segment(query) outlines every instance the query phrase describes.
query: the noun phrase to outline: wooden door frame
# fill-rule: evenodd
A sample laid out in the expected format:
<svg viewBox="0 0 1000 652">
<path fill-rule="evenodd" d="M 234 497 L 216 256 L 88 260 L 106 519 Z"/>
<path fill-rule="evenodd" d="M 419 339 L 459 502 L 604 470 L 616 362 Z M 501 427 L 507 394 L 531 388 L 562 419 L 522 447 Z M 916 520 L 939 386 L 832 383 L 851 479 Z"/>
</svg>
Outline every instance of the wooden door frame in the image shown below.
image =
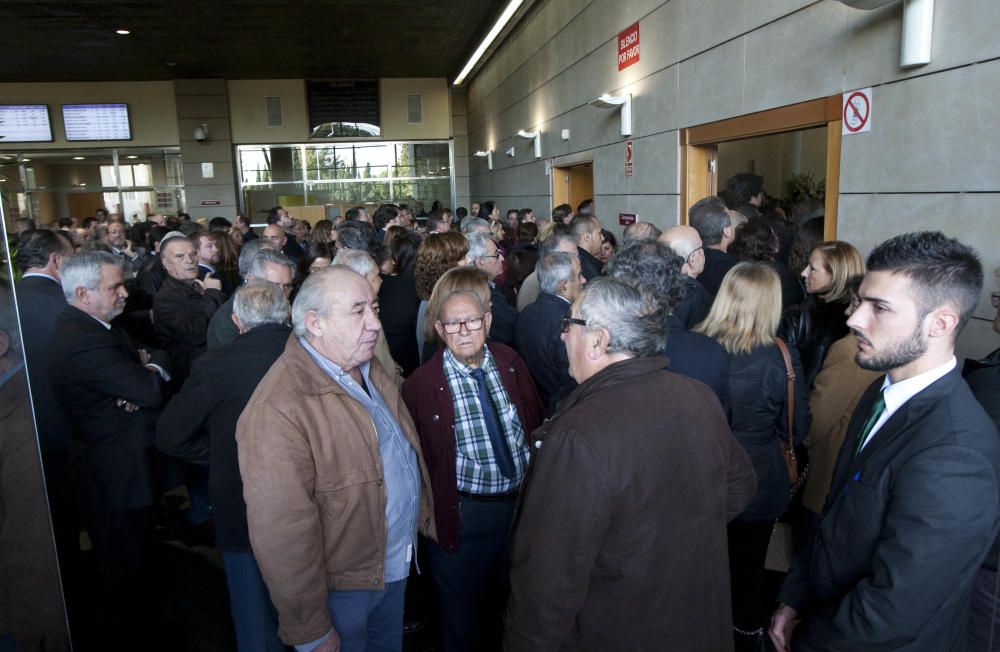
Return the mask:
<svg viewBox="0 0 1000 652">
<path fill-rule="evenodd" d="M 719 143 L 747 138 L 825 126 L 827 133 L 824 238 L 836 239 L 842 126 L 841 95 L 835 95 L 686 128 L 680 130 L 681 158 L 681 224 L 687 224 L 687 215 L 689 207 L 706 195 L 706 188 L 712 186 L 711 175 L 708 165 Z"/>
</svg>

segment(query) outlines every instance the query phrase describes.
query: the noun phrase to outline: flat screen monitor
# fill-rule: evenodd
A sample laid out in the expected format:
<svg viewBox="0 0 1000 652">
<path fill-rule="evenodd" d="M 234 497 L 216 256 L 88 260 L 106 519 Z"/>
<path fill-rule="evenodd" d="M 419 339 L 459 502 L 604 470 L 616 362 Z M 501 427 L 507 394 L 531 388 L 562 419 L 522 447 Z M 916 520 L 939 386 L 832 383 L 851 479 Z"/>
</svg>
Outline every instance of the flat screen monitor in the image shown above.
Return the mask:
<svg viewBox="0 0 1000 652">
<path fill-rule="evenodd" d="M 131 140 L 131 135 L 128 112 L 128 105 L 124 103 L 108 103 L 106 104 L 67 104 L 62 106 L 65 131 L 67 141 L 86 141 Z"/>
<path fill-rule="evenodd" d="M 0 143 L 49 142 L 53 140 L 47 105 L 27 104 L 23 105 L 0 105 Z"/>
</svg>

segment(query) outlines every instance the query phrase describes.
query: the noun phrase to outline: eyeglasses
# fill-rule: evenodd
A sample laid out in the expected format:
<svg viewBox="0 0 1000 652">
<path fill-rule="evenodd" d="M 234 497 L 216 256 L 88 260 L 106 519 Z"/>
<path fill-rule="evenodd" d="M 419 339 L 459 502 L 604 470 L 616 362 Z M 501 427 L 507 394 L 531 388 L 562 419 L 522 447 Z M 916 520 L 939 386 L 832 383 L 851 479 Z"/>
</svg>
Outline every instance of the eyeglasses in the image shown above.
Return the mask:
<svg viewBox="0 0 1000 652">
<path fill-rule="evenodd" d="M 572 325 L 575 324 L 583 326 L 587 326 L 587 321 L 583 319 L 576 318 L 569 316 L 563 316 L 561 322 L 561 333 L 568 333 Z"/>
<path fill-rule="evenodd" d="M 484 321 L 483 317 L 476 317 L 463 320 L 444 322 L 440 322 L 445 333 L 450 334 L 456 334 L 460 332 L 463 326 L 470 332 L 481 330 Z"/>
<path fill-rule="evenodd" d="M 685 260 L 686 262 L 690 262 L 691 258 L 700 251 L 703 251 L 704 247 L 703 246 L 699 246 L 690 252 Z"/>
<path fill-rule="evenodd" d="M 991 303 L 993 307 L 1000 307 L 1000 292 L 993 292 L 991 295 Z"/>
</svg>

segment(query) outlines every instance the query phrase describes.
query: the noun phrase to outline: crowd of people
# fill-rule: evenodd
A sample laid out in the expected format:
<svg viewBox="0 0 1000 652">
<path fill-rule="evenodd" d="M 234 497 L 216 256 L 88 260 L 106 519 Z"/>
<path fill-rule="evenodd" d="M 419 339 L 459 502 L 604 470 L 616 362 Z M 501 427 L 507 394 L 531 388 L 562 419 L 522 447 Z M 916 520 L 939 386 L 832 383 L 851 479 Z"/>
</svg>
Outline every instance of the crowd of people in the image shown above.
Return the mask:
<svg viewBox="0 0 1000 652">
<path fill-rule="evenodd" d="M 97 606 L 106 649 L 143 646 L 150 572 L 146 553 L 153 525 L 179 487 L 186 489 L 184 537 L 213 545 L 222 555 L 239 650 L 402 650 L 407 581 L 418 570 L 431 579 L 442 648 L 448 652 L 491 650 L 755 650 L 765 642 L 780 650 L 988 650 L 997 608 L 1000 442 L 997 430 L 997 355 L 969 366 L 965 381 L 953 347 L 979 300 L 985 276 L 974 250 L 937 232 L 901 234 L 864 255 L 848 242 L 822 240 L 822 205 L 809 199 L 787 207 L 766 197 L 760 177 L 744 174 L 689 208 L 687 224 L 662 230 L 647 221 L 629 225 L 618 239 L 603 226 L 593 200 L 537 212 L 482 202 L 452 211 L 436 202 L 429 213 L 390 203 L 311 224 L 275 206 L 258 235 L 245 217 L 200 221 L 157 215 L 131 226 L 104 212 L 79 224 L 18 224 L 15 285 L 60 566 L 69 596 L 84 594 Z M 794 523 L 794 557 L 778 596 L 768 590 L 765 564 L 778 520 Z M 102 585 L 79 590 L 81 530 L 89 537 Z"/>
</svg>

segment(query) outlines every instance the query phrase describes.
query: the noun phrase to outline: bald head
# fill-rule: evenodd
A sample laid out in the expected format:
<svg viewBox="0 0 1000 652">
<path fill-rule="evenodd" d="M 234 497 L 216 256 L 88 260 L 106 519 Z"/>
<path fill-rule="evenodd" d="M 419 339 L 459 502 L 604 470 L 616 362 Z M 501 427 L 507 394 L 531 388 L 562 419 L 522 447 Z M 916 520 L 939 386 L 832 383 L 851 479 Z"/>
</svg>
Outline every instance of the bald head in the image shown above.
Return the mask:
<svg viewBox="0 0 1000 652">
<path fill-rule="evenodd" d="M 702 240 L 697 230 L 691 226 L 679 225 L 666 230 L 659 236 L 658 240 L 670 248 L 673 253 L 681 257 L 684 261 L 682 272 L 695 279 L 703 270 L 705 261 Z"/>
</svg>

